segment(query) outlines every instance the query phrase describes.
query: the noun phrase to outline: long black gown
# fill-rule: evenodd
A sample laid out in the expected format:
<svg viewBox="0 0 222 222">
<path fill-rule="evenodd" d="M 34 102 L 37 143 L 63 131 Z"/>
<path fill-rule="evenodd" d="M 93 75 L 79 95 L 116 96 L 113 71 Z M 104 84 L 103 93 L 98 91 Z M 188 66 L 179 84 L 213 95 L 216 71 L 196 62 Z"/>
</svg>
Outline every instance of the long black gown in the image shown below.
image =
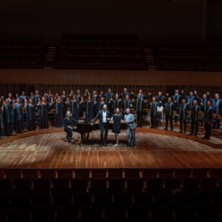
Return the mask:
<svg viewBox="0 0 222 222">
<path fill-rule="evenodd" d="M 48 114 L 49 108 L 48 104 L 40 104 L 42 105 L 38 105 L 40 106 L 38 107 L 40 111 L 40 127 L 41 129 L 45 129 L 49 128 L 48 119 Z"/>
<path fill-rule="evenodd" d="M 14 113 L 15 122 L 14 120 L 15 128 L 17 133 L 22 132 L 20 131 L 24 130 L 24 122 L 23 113 L 22 106 L 21 104 L 17 104 L 16 102 L 15 106 Z"/>
<path fill-rule="evenodd" d="M 27 130 L 31 131 L 36 129 L 36 118 L 35 107 L 33 105 L 29 104 L 27 106 L 26 120 L 26 124 Z"/>
<path fill-rule="evenodd" d="M 9 109 L 7 105 L 4 105 L 3 107 L 2 114 L 2 118 L 3 130 L 2 134 L 5 136 L 9 136 L 11 133 L 11 129 L 10 124 L 11 126 L 10 116 Z"/>
<path fill-rule="evenodd" d="M 63 126 L 64 118 L 64 113 L 63 115 L 64 110 L 64 106 L 63 102 L 60 103 L 56 102 L 55 105 L 55 127 L 61 127 Z"/>
<path fill-rule="evenodd" d="M 73 116 L 75 120 L 78 121 L 78 103 L 76 100 L 75 103 L 72 99 L 70 102 L 71 106 L 72 118 Z"/>
<path fill-rule="evenodd" d="M 85 117 L 85 122 L 88 123 L 92 120 L 94 116 L 93 113 L 93 103 L 90 101 L 91 102 L 87 101 L 85 103 L 85 111 L 86 109 L 85 114 L 86 114 Z"/>
</svg>

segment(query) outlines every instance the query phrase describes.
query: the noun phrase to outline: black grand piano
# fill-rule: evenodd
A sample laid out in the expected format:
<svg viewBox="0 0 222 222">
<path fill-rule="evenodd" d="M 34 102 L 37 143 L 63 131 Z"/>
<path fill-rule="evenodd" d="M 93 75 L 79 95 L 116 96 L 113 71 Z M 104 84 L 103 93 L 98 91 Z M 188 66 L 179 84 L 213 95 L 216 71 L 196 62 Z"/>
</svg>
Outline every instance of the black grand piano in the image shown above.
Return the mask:
<svg viewBox="0 0 222 222">
<path fill-rule="evenodd" d="M 89 138 L 89 136 L 90 132 L 101 129 L 99 127 L 99 122 L 93 123 L 95 124 L 85 123 L 84 121 L 82 122 L 79 121 L 78 123 L 73 126 L 73 131 L 79 133 L 81 136 L 81 143 L 84 144 Z M 121 129 L 126 129 L 126 125 L 123 121 L 123 123 L 121 123 Z M 111 129 L 112 129 L 113 123 L 111 122 L 108 123 L 108 128 Z"/>
</svg>

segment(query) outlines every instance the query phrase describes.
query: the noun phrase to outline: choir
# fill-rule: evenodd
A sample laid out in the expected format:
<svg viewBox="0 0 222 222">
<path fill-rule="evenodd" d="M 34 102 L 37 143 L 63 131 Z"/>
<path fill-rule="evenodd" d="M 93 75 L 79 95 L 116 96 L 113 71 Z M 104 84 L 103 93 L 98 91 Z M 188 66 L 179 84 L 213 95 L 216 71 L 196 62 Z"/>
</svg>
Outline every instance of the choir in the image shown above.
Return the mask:
<svg viewBox="0 0 222 222">
<path fill-rule="evenodd" d="M 222 100 L 217 92 L 212 98 L 210 92 L 206 92 L 200 97 L 196 90 L 189 92 L 189 96 L 185 94 L 184 90 L 178 90 L 177 88 L 171 96 L 168 92 L 164 95 L 161 91 L 154 97 L 150 91 L 146 96 L 141 89 L 137 93 L 129 92 L 125 87 L 121 93 L 113 93 L 110 87 L 106 92 L 94 90 L 91 93 L 87 88 L 83 93 L 77 89 L 75 93 L 72 89 L 68 95 L 64 90 L 60 96 L 58 93 L 52 94 L 51 90 L 41 95 L 38 90 L 28 96 L 24 91 L 20 95 L 16 94 L 14 97 L 10 92 L 6 98 L 2 96 L 0 100 L 0 136 L 9 136 L 15 132 L 19 133 L 25 130 L 31 131 L 38 128 L 43 129 L 49 128 L 49 126 L 62 127 L 64 123 L 64 119 L 68 110 L 77 123 L 80 120 L 90 123 L 98 117 L 98 113 L 102 110 L 105 103 L 110 116 L 116 118 L 116 110 L 120 110 L 122 120 L 128 108 L 136 114 L 137 127 L 142 127 L 147 121 L 147 116 L 150 116 L 150 124 L 151 128 L 157 128 L 165 121 L 165 130 L 168 130 L 168 125 L 170 125 L 170 130 L 174 131 L 174 123 L 179 123 L 179 128 L 181 133 L 186 133 L 188 123 L 190 126 L 190 134 L 197 136 L 200 124 L 205 127 L 205 138 L 209 140 L 211 133 L 211 128 L 220 129 L 220 121 L 222 114 Z M 101 139 L 101 143 L 106 143 L 106 131 Z"/>
</svg>

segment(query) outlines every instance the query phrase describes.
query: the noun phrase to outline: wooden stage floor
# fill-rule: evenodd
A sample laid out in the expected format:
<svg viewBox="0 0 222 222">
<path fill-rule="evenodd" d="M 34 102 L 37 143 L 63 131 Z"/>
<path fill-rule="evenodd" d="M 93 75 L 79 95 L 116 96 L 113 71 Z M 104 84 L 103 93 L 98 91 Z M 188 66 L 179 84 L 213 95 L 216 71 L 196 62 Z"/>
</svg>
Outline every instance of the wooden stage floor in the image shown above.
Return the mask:
<svg viewBox="0 0 222 222">
<path fill-rule="evenodd" d="M 212 138 L 209 142 L 203 138 L 180 134 L 176 132 L 172 132 L 161 130 L 154 130 L 146 128 L 137 129 L 136 138 L 136 147 L 127 149 L 125 132 L 123 130 L 120 137 L 121 143 L 118 148 L 113 148 L 114 140 L 114 135 L 110 130 L 109 134 L 108 147 L 99 147 L 99 131 L 91 132 L 89 142 L 84 145 L 79 145 L 79 134 L 75 134 L 75 143 L 69 144 L 65 139 L 65 134 L 62 129 L 57 129 L 53 128 L 46 130 L 39 130 L 32 132 L 28 132 L 6 138 L 0 139 L 0 168 L 79 168 L 169 168 L 222 168 L 222 139 L 216 138 Z"/>
</svg>

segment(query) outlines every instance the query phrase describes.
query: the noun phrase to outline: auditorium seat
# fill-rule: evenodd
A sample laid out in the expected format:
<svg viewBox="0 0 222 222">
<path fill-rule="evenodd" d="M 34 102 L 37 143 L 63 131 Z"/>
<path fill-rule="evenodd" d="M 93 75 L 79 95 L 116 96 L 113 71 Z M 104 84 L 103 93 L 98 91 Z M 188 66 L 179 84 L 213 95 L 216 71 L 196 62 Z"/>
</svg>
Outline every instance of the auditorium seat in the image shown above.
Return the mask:
<svg viewBox="0 0 222 222">
<path fill-rule="evenodd" d="M 192 192 L 184 191 L 178 191 L 180 192 L 176 192 L 174 196 L 174 202 L 175 206 L 182 206 L 184 205 L 187 206 L 185 205 L 189 206 L 189 205 L 193 206 L 195 203 L 194 194 Z"/>
<path fill-rule="evenodd" d="M 49 192 L 51 188 L 51 181 L 46 179 L 39 179 L 37 180 L 33 180 L 32 182 L 33 184 L 31 192 L 35 192 L 39 193 L 42 192 L 49 193 Z"/>
<path fill-rule="evenodd" d="M 153 203 L 153 193 L 151 192 L 148 192 L 144 193 L 137 193 L 133 194 L 134 202 L 135 205 L 140 206 L 151 206 Z"/>
<path fill-rule="evenodd" d="M 151 210 L 151 215 L 153 216 L 150 216 L 154 219 L 163 219 L 167 220 L 165 219 L 172 220 L 173 218 L 173 212 L 171 207 L 167 206 L 154 206 L 156 207 L 152 207 Z"/>
<path fill-rule="evenodd" d="M 56 192 L 52 194 L 53 204 L 54 206 L 59 207 L 67 207 L 72 205 L 73 203 L 73 198 L 72 194 L 68 193 L 64 193 L 63 190 L 59 190 L 61 191 L 58 193 Z"/>
<path fill-rule="evenodd" d="M 45 206 L 46 207 L 51 206 L 53 202 L 52 201 L 52 195 L 51 197 L 50 193 L 32 193 L 31 196 L 31 205 L 35 207 Z"/>
<path fill-rule="evenodd" d="M 133 219 L 147 219 L 147 221 L 149 217 L 150 219 L 150 208 L 146 206 L 132 206 L 134 207 L 129 207 L 128 210 L 128 216 L 130 220 Z"/>
<path fill-rule="evenodd" d="M 108 193 L 94 193 L 92 196 L 92 201 L 94 206 L 99 206 L 103 207 L 106 206 L 110 206 L 114 204 L 113 195 Z"/>
<path fill-rule="evenodd" d="M 56 179 L 52 180 L 52 186 L 51 191 L 54 192 L 69 192 L 70 190 L 71 184 L 70 180 L 66 179 Z"/>
<path fill-rule="evenodd" d="M 118 220 L 126 219 L 126 212 L 127 212 L 125 207 L 117 207 L 113 206 L 115 207 L 105 207 L 104 212 L 105 210 L 105 219 L 113 219 L 117 221 L 117 220 L 120 221 Z"/>
<path fill-rule="evenodd" d="M 56 213 L 56 221 L 66 222 L 77 221 L 80 217 L 80 209 L 76 207 L 58 207 L 55 209 Z"/>
<path fill-rule="evenodd" d="M 29 208 L 30 207 L 15 206 L 17 207 L 11 207 L 7 209 L 7 214 L 8 220 L 6 220 L 12 222 L 17 221 L 30 221 L 31 216 L 31 212 Z"/>
<path fill-rule="evenodd" d="M 114 205 L 117 206 L 128 206 L 133 204 L 133 195 L 130 193 L 115 193 L 117 194 L 113 194 Z"/>
<path fill-rule="evenodd" d="M 87 192 L 89 187 L 89 183 L 88 179 L 74 179 L 72 180 L 71 181 L 71 192 L 76 193 L 85 193 Z"/>
<path fill-rule="evenodd" d="M 9 197 L 10 201 L 10 206 L 17 207 L 22 206 L 20 207 L 24 206 L 22 207 L 28 207 L 30 205 L 31 201 L 30 194 L 28 193 L 24 193 L 20 192 L 14 193 L 15 192 L 11 193 Z"/>
<path fill-rule="evenodd" d="M 25 193 L 26 192 L 30 192 L 31 190 L 31 182 L 30 180 L 26 180 L 22 179 L 23 180 L 19 179 L 21 180 L 15 179 L 17 180 L 13 180 L 13 192 L 21 192 Z"/>
<path fill-rule="evenodd" d="M 55 218 L 55 210 L 53 208 L 49 207 L 45 207 L 41 206 L 42 207 L 33 207 L 31 210 L 32 219 L 33 221 L 38 220 L 54 220 Z"/>
<path fill-rule="evenodd" d="M 156 192 L 154 195 L 154 205 L 159 206 L 163 205 L 167 206 L 171 206 L 173 202 L 173 196 L 172 192 L 169 192 L 166 191 L 162 192 Z"/>
<path fill-rule="evenodd" d="M 125 182 L 128 182 L 125 184 L 127 184 L 126 188 L 126 192 L 134 193 L 139 192 L 143 192 L 144 190 L 144 181 L 140 179 L 129 179 Z"/>
<path fill-rule="evenodd" d="M 91 179 L 90 182 L 90 186 L 89 191 L 95 193 L 103 193 L 107 191 L 107 185 L 108 183 L 106 179 Z"/>
<path fill-rule="evenodd" d="M 125 180 L 123 179 L 110 179 L 108 185 L 108 190 L 106 190 L 110 193 L 118 193 L 125 192 Z"/>
<path fill-rule="evenodd" d="M 195 220 L 196 218 L 196 210 L 194 206 L 189 206 L 183 205 L 185 206 L 175 206 L 174 209 L 175 216 L 177 220 L 175 221 L 182 220 L 187 220 L 187 221 L 191 220 Z"/>
<path fill-rule="evenodd" d="M 90 206 L 92 205 L 93 197 L 91 193 L 74 193 L 73 196 L 73 205 L 76 206 L 80 207 L 85 206 Z"/>
</svg>

